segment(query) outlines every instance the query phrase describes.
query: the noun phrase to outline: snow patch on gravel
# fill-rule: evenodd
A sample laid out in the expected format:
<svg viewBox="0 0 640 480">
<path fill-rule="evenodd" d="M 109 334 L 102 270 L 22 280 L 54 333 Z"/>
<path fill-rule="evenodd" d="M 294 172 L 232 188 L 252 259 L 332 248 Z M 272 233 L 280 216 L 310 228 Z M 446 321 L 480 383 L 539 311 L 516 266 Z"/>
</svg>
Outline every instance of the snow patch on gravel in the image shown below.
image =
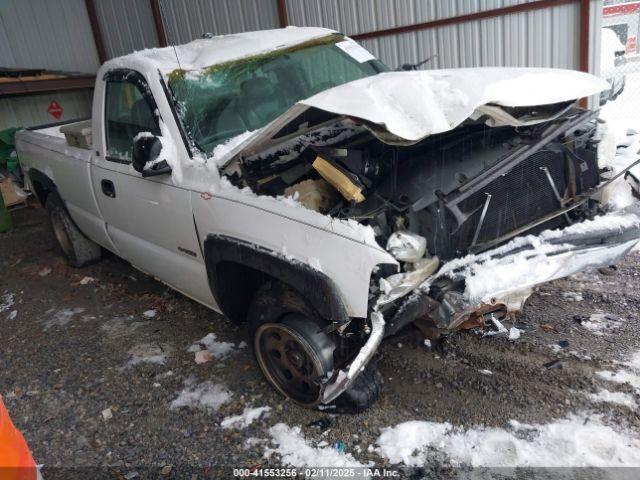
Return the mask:
<svg viewBox="0 0 640 480">
<path fill-rule="evenodd" d="M 235 345 L 234 343 L 226 342 L 220 342 L 216 340 L 217 336 L 213 333 L 209 333 L 204 337 L 190 346 L 187 351 L 191 353 L 197 352 L 203 349 L 207 350 L 215 357 L 219 359 L 224 358 L 234 351 Z"/>
<path fill-rule="evenodd" d="M 12 293 L 8 293 L 1 296 L 0 297 L 0 313 L 7 311 L 15 304 L 15 294 Z"/>
<path fill-rule="evenodd" d="M 188 408 L 199 408 L 209 410 L 216 410 L 222 405 L 226 403 L 231 399 L 232 393 L 224 386 L 208 381 L 195 385 L 189 385 L 181 391 L 177 398 L 172 401 L 169 408 L 173 410 L 185 407 Z M 192 382 L 185 382 L 188 384 Z"/>
<path fill-rule="evenodd" d="M 135 330 L 146 323 L 146 322 L 135 321 L 132 315 L 115 317 L 104 322 L 100 327 L 101 331 L 105 332 L 109 338 L 114 339 L 134 333 Z"/>
<path fill-rule="evenodd" d="M 584 466 L 605 467 L 640 466 L 640 438 L 625 430 L 613 428 L 603 423 L 601 416 L 589 416 L 583 413 L 546 424 L 532 425 L 511 421 L 507 429 L 481 427 L 465 429 L 453 426 L 448 423 L 439 423 L 424 421 L 412 421 L 403 423 L 391 428 L 384 429 L 377 441 L 376 452 L 394 464 L 402 463 L 412 466 L 422 466 L 434 452 L 449 457 L 454 464 L 467 465 L 478 467 L 580 467 Z"/>
<path fill-rule="evenodd" d="M 47 330 L 55 326 L 63 327 L 70 323 L 73 319 L 75 315 L 79 314 L 85 311 L 85 309 L 80 307 L 76 308 L 70 308 L 60 309 L 53 312 L 49 319 L 44 322 L 44 330 Z"/>
<path fill-rule="evenodd" d="M 583 301 L 583 297 L 581 293 L 571 291 L 567 291 L 562 293 L 562 296 L 568 300 L 571 301 L 575 302 L 579 302 Z"/>
<path fill-rule="evenodd" d="M 618 371 L 604 370 L 596 372 L 596 375 L 603 379 L 613 383 L 622 384 L 627 383 L 636 389 L 636 393 L 640 395 L 640 351 L 635 353 L 634 353 L 629 361 L 618 363 L 628 368 L 622 368 Z"/>
<path fill-rule="evenodd" d="M 614 371 L 609 370 L 597 371 L 596 374 L 603 379 L 611 382 L 620 384 L 629 383 L 633 387 L 640 391 L 640 375 L 634 372 L 628 370 L 624 370 Z"/>
<path fill-rule="evenodd" d="M 156 344 L 146 343 L 136 345 L 129 350 L 130 360 L 125 364 L 124 369 L 143 363 L 149 363 L 161 365 L 165 363 L 167 359 L 167 355 L 171 350 L 170 346 L 163 344 Z"/>
<path fill-rule="evenodd" d="M 228 417 L 221 421 L 221 427 L 225 429 L 232 428 L 242 429 L 247 427 L 264 414 L 266 416 L 271 409 L 271 407 L 266 406 L 262 407 L 252 408 L 249 407 L 245 408 L 242 414 Z"/>
<path fill-rule="evenodd" d="M 617 316 L 605 313 L 596 313 L 591 315 L 588 320 L 581 323 L 583 327 L 589 330 L 596 335 L 612 334 L 621 327 L 625 320 Z"/>
<path fill-rule="evenodd" d="M 620 405 L 625 406 L 632 408 L 636 408 L 636 403 L 632 395 L 627 393 L 619 392 L 612 392 L 606 389 L 601 389 L 598 393 L 594 394 L 589 394 L 589 398 L 593 401 L 597 403 L 608 403 Z"/>
<path fill-rule="evenodd" d="M 272 438 L 272 443 L 275 444 L 275 448 L 267 448 L 265 451 L 265 457 L 269 458 L 275 452 L 280 458 L 282 463 L 288 465 L 299 468 L 310 467 L 351 467 L 356 468 L 365 466 L 356 460 L 350 453 L 340 452 L 331 446 L 322 447 L 318 446 L 314 447 L 310 443 L 303 435 L 299 426 L 291 427 L 279 422 L 268 430 Z"/>
</svg>

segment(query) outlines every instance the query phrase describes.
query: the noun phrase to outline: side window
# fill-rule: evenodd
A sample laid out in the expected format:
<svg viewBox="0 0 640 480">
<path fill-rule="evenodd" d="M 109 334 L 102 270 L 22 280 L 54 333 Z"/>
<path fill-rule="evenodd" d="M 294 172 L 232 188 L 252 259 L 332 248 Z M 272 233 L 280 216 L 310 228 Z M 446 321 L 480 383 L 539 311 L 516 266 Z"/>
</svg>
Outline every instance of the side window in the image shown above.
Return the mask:
<svg viewBox="0 0 640 480">
<path fill-rule="evenodd" d="M 143 94 L 141 83 L 132 81 L 128 79 L 112 79 L 107 81 L 106 87 L 105 110 L 105 117 L 107 160 L 123 163 L 131 163 L 133 141 L 136 135 L 141 132 L 150 132 L 156 135 L 160 135 L 157 118 L 152 107 L 153 101 Z"/>
</svg>

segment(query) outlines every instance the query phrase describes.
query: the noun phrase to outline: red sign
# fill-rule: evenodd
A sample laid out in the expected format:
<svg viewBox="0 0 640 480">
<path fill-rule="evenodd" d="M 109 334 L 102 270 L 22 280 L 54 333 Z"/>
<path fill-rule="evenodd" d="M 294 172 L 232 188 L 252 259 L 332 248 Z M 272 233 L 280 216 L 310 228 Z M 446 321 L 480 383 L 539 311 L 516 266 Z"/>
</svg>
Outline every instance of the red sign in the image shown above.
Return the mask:
<svg viewBox="0 0 640 480">
<path fill-rule="evenodd" d="M 637 49 L 637 35 L 631 35 L 627 38 L 626 47 L 626 53 L 631 54 L 635 54 Z"/>
<path fill-rule="evenodd" d="M 603 7 L 603 16 L 607 17 L 610 16 L 623 15 L 632 14 L 640 11 L 640 2 L 636 1 L 637 2 L 633 2 L 621 3 L 617 4 Z"/>
<path fill-rule="evenodd" d="M 63 109 L 57 101 L 53 100 L 50 104 L 47 110 L 49 114 L 53 115 L 52 116 L 58 120 L 62 117 L 63 111 Z"/>
</svg>

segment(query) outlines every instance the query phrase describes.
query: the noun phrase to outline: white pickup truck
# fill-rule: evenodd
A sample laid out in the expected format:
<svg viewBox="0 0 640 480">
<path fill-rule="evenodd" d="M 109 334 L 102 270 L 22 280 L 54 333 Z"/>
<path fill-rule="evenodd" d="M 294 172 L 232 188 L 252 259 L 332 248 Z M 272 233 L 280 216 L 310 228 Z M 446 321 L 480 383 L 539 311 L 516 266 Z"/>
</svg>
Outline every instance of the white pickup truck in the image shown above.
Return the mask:
<svg viewBox="0 0 640 480">
<path fill-rule="evenodd" d="M 498 68 L 393 72 L 359 45 L 335 31 L 317 28 L 291 28 L 202 39 L 177 47 L 147 50 L 105 62 L 97 74 L 91 121 L 24 130 L 16 135 L 18 153 L 29 187 L 50 213 L 53 228 L 65 256 L 77 268 L 99 260 L 105 248 L 189 297 L 247 326 L 261 371 L 279 392 L 304 406 L 359 412 L 378 397 L 379 381 L 372 358 L 382 339 L 414 326 L 433 339 L 459 329 L 480 327 L 519 311 L 535 285 L 593 266 L 613 264 L 640 240 L 640 223 L 636 203 L 615 212 L 605 204 L 607 187 L 636 178 L 628 167 L 615 169 L 597 155 L 599 136 L 595 112 L 576 107 L 576 99 L 598 94 L 607 83 L 587 74 L 563 70 Z"/>
</svg>

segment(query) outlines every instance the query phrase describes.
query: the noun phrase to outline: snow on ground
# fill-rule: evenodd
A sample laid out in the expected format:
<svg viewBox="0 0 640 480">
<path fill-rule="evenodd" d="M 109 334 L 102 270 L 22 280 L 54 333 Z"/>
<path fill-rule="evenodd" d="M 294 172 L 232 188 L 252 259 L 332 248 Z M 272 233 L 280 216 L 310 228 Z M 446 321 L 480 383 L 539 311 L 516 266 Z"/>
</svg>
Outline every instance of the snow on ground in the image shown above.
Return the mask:
<svg viewBox="0 0 640 480">
<path fill-rule="evenodd" d="M 145 322 L 135 321 L 134 317 L 130 315 L 126 316 L 120 316 L 112 318 L 106 321 L 100 326 L 100 330 L 104 332 L 108 337 L 114 339 L 132 333 L 140 327 L 145 324 Z"/>
<path fill-rule="evenodd" d="M 626 320 L 620 317 L 611 314 L 603 313 L 595 313 L 590 315 L 589 319 L 581 323 L 582 327 L 587 329 L 596 335 L 612 334 L 619 329 Z"/>
<path fill-rule="evenodd" d="M 479 467 L 568 467 L 591 466 L 595 467 L 640 466 L 640 440 L 630 432 L 619 428 L 615 430 L 603 422 L 600 416 L 590 416 L 583 413 L 545 424 L 532 425 L 511 421 L 506 429 L 480 427 L 464 429 L 449 424 L 424 421 L 409 421 L 384 430 L 376 442 L 375 451 L 393 464 L 402 463 L 413 466 L 424 465 L 434 453 L 447 457 L 455 464 Z"/>
<path fill-rule="evenodd" d="M 0 313 L 7 311 L 15 304 L 15 294 L 12 293 L 8 293 L 1 296 L 0 297 Z"/>
<path fill-rule="evenodd" d="M 165 344 L 157 344 L 145 343 L 136 345 L 128 351 L 130 358 L 123 368 L 125 369 L 142 363 L 163 364 L 166 362 L 167 356 L 171 349 L 171 347 Z"/>
<path fill-rule="evenodd" d="M 351 453 L 341 452 L 332 446 L 312 446 L 308 440 L 302 435 L 300 426 L 290 427 L 282 423 L 278 423 L 268 430 L 275 448 L 267 448 L 265 451 L 265 457 L 270 458 L 275 452 L 280 458 L 282 463 L 288 465 L 299 468 L 310 467 L 362 467 L 366 466 L 356 460 Z"/>
<path fill-rule="evenodd" d="M 610 403 L 635 408 L 637 405 L 632 395 L 627 393 L 621 392 L 612 392 L 606 389 L 602 389 L 597 393 L 593 394 L 589 394 L 589 398 L 593 401 L 597 403 Z"/>
<path fill-rule="evenodd" d="M 242 414 L 228 417 L 222 420 L 221 427 L 226 429 L 233 428 L 241 429 L 245 428 L 265 414 L 265 417 L 272 408 L 268 406 L 263 407 L 251 408 L 249 407 L 245 408 Z"/>
<path fill-rule="evenodd" d="M 187 349 L 188 352 L 193 353 L 200 351 L 204 349 L 209 351 L 213 356 L 219 359 L 224 358 L 234 351 L 235 347 L 235 344 L 230 342 L 220 342 L 216 340 L 217 336 L 213 333 L 209 333 L 204 337 L 193 344 Z"/>
<path fill-rule="evenodd" d="M 621 369 L 622 370 L 615 371 L 607 370 L 597 371 L 596 375 L 605 380 L 610 382 L 619 384 L 623 384 L 627 383 L 636 389 L 636 391 L 640 392 L 640 376 L 635 372 L 629 370 Z"/>
<path fill-rule="evenodd" d="M 56 310 L 50 310 L 48 313 L 52 315 L 44 323 L 44 330 L 47 330 L 55 326 L 63 327 L 72 321 L 75 316 L 85 311 L 85 309 L 80 307 L 76 308 L 67 308 Z"/>
<path fill-rule="evenodd" d="M 222 385 L 216 384 L 210 381 L 206 381 L 199 384 L 193 384 L 193 380 L 189 380 L 185 382 L 186 388 L 181 391 L 177 398 L 172 401 L 169 408 L 173 410 L 185 407 L 188 408 L 199 408 L 209 410 L 216 410 L 222 405 L 228 402 L 231 398 L 232 394 L 227 388 Z"/>
<path fill-rule="evenodd" d="M 569 291 L 562 293 L 562 296 L 570 301 L 579 302 L 583 301 L 583 297 L 581 293 Z"/>
<path fill-rule="evenodd" d="M 636 393 L 640 395 L 640 352 L 635 352 L 629 361 L 618 363 L 624 367 L 616 371 L 607 370 L 597 371 L 596 375 L 609 382 L 616 384 L 623 384 L 627 383 L 636 389 Z"/>
</svg>

